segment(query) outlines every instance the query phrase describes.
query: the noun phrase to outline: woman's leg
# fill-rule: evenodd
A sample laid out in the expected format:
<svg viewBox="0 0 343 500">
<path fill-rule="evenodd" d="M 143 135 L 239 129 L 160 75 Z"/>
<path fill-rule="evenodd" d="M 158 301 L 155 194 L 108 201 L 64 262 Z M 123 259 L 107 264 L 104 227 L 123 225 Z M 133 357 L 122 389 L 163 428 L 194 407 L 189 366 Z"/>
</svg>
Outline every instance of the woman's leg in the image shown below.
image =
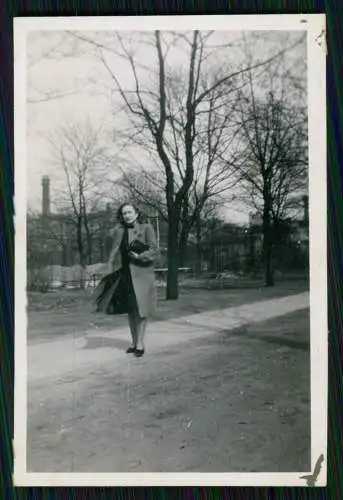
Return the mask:
<svg viewBox="0 0 343 500">
<path fill-rule="evenodd" d="M 130 308 L 132 312 L 132 320 L 134 324 L 136 347 L 136 355 L 142 355 L 144 351 L 144 339 L 146 328 L 147 322 L 147 318 L 141 317 L 139 313 L 139 309 L 131 277 L 130 274 L 129 291 L 129 300 Z"/>
<path fill-rule="evenodd" d="M 131 335 L 132 341 L 132 347 L 129 347 L 127 351 L 131 353 L 135 350 L 137 343 L 137 329 L 136 312 L 136 308 L 135 297 L 131 279 L 130 273 L 129 269 L 125 277 L 126 293 L 126 299 L 128 311 L 128 318 Z"/>
<path fill-rule="evenodd" d="M 144 339 L 146 330 L 147 322 L 147 318 L 143 318 L 138 315 L 136 317 L 136 327 L 137 339 L 136 348 L 139 350 L 144 350 Z"/>
<path fill-rule="evenodd" d="M 132 342 L 132 346 L 135 347 L 136 347 L 137 343 L 137 325 L 136 316 L 135 314 L 130 312 L 128 315 L 129 325 L 131 334 Z"/>
</svg>

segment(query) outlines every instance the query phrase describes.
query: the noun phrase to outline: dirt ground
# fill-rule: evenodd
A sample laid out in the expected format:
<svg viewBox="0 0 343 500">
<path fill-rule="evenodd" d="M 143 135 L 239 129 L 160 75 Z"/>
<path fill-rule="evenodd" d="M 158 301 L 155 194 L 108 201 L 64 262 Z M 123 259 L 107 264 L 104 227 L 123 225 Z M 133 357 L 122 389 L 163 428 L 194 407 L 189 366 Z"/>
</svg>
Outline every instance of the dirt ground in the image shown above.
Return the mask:
<svg viewBox="0 0 343 500">
<path fill-rule="evenodd" d="M 288 472 L 310 470 L 310 381 L 309 314 L 307 309 L 275 319 L 228 331 L 170 348 L 155 354 L 138 359 L 128 355 L 124 363 L 113 365 L 112 369 L 102 368 L 73 376 L 62 378 L 47 392 L 44 380 L 28 386 L 28 471 L 35 472 Z M 38 313 L 32 322 L 38 327 L 35 337 L 44 335 L 44 318 Z M 97 342 L 103 346 L 100 332 L 98 340 L 93 342 L 90 349 L 97 349 Z M 66 315 L 59 318 L 59 324 L 69 323 Z M 47 356 L 53 356 L 47 340 Z M 56 329 L 50 326 L 49 334 L 56 335 Z M 109 349 L 118 349 L 114 344 L 108 344 Z"/>
</svg>

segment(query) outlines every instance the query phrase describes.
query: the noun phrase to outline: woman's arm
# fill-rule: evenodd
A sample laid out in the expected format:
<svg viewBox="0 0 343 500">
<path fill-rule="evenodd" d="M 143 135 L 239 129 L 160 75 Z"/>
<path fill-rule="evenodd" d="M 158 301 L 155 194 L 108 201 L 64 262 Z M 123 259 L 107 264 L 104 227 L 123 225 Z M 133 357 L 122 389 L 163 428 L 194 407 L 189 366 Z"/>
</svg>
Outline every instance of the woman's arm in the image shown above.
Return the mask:
<svg viewBox="0 0 343 500">
<path fill-rule="evenodd" d="M 156 238 L 155 232 L 151 224 L 146 224 L 145 231 L 145 241 L 149 248 L 149 249 L 139 254 L 135 254 L 134 259 L 141 262 L 152 263 L 154 262 L 158 255 L 157 243 Z"/>
</svg>

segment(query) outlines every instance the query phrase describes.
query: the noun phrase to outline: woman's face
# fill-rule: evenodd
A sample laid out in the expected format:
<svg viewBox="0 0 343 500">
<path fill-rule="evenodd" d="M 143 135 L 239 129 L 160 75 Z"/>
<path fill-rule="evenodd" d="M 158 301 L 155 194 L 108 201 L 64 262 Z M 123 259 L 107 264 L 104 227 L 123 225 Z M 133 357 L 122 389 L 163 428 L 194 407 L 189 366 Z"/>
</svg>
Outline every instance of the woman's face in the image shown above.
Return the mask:
<svg viewBox="0 0 343 500">
<path fill-rule="evenodd" d="M 138 215 L 134 208 L 130 205 L 126 205 L 122 208 L 122 212 L 121 210 L 123 220 L 125 223 L 130 224 L 134 223 L 136 220 Z"/>
</svg>

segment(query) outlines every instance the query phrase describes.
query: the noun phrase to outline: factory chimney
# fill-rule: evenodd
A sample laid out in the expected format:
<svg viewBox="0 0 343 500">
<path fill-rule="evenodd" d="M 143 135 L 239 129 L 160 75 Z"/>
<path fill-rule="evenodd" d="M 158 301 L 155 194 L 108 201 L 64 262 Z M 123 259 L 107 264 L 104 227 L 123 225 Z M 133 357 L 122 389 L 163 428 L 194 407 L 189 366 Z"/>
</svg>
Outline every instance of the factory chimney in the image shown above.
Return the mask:
<svg viewBox="0 0 343 500">
<path fill-rule="evenodd" d="M 42 179 L 42 215 L 47 217 L 50 213 L 50 178 L 47 176 L 43 176 Z"/>
</svg>

